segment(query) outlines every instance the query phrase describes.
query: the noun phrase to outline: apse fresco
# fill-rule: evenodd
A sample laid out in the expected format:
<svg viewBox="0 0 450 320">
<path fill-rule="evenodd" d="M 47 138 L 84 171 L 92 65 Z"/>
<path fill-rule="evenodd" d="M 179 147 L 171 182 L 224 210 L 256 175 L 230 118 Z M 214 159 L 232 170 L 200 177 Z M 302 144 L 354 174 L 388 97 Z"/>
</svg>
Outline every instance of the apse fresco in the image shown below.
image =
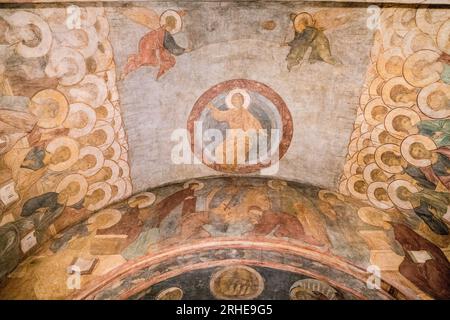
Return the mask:
<svg viewBox="0 0 450 320">
<path fill-rule="evenodd" d="M 450 299 L 450 8 L 444 0 L 430 0 L 428 5 L 409 0 L 386 4 L 308 1 L 243 1 L 135 2 L 112 1 L 60 3 L 0 1 L 0 299 L 101 299 L 182 300 L 202 299 L 245 300 Z"/>
</svg>

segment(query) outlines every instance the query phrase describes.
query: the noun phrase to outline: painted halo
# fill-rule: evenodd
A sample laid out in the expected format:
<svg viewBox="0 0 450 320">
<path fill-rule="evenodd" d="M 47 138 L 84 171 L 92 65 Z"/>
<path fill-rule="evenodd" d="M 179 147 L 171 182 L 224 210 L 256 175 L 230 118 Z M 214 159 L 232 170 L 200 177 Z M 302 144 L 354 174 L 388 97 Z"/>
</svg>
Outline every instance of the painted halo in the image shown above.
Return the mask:
<svg viewBox="0 0 450 320">
<path fill-rule="evenodd" d="M 392 228 L 388 221 L 392 221 L 392 220 L 389 215 L 389 214 L 384 211 L 377 209 L 373 207 L 369 206 L 370 207 L 362 207 L 358 209 L 358 215 L 360 219 L 364 222 L 368 224 L 376 227 L 380 227 L 386 230 L 390 229 Z"/>
<path fill-rule="evenodd" d="M 383 85 L 382 92 L 382 98 L 384 103 L 389 106 L 394 107 L 404 107 L 408 108 L 413 106 L 415 103 L 415 99 L 411 101 L 394 101 L 392 94 L 394 88 L 402 87 L 408 90 L 415 90 L 417 89 L 405 81 L 403 77 L 394 77 L 389 80 Z"/>
<path fill-rule="evenodd" d="M 393 48 L 387 50 L 380 55 L 377 61 L 377 65 L 376 66 L 379 73 L 383 79 L 387 80 L 393 77 L 397 77 L 402 75 L 402 69 L 405 59 L 402 52 L 400 48 Z M 387 67 L 389 61 L 389 65 L 393 66 L 395 67 Z"/>
<path fill-rule="evenodd" d="M 412 183 L 406 180 L 399 179 L 394 181 L 389 184 L 388 189 L 388 193 L 389 197 L 396 207 L 407 210 L 413 209 L 413 207 L 409 201 L 400 199 L 397 194 L 397 192 L 398 188 L 402 187 L 406 187 L 410 192 L 415 193 L 419 191 Z"/>
<path fill-rule="evenodd" d="M 233 105 L 232 101 L 232 97 L 236 94 L 240 94 L 243 97 L 244 101 L 242 107 L 244 108 L 248 108 L 250 104 L 251 100 L 251 99 L 248 93 L 245 89 L 237 88 L 232 90 L 231 90 L 226 97 L 225 101 L 228 109 L 233 109 L 237 108 Z"/>
<path fill-rule="evenodd" d="M 437 62 L 440 56 L 436 51 L 428 50 L 420 50 L 410 56 L 405 60 L 403 68 L 403 75 L 406 81 L 410 84 L 415 87 L 423 88 L 424 87 L 440 80 L 442 70 L 442 63 Z M 425 64 L 432 66 L 433 67 L 421 68 L 420 70 L 419 66 Z M 438 65 L 441 70 L 435 70 L 439 68 Z"/>
<path fill-rule="evenodd" d="M 416 15 L 416 24 L 419 29 L 425 33 L 429 34 L 430 36 L 434 36 L 437 34 L 438 30 L 441 25 L 448 17 L 448 13 L 444 10 L 438 10 L 433 8 L 421 7 L 417 8 Z"/>
<path fill-rule="evenodd" d="M 65 86 L 73 85 L 77 83 L 82 80 L 86 73 L 86 65 L 84 57 L 76 50 L 68 47 L 54 47 L 50 52 L 49 56 L 49 60 L 45 68 L 45 72 L 48 77 L 58 77 L 59 83 Z"/>
<path fill-rule="evenodd" d="M 82 102 L 90 106 L 95 109 L 103 104 L 107 97 L 108 91 L 106 84 L 104 79 L 92 74 L 87 74 L 83 79 L 83 80 L 75 85 L 67 87 L 59 86 L 58 85 L 58 89 L 62 91 L 68 98 L 71 103 Z"/>
<path fill-rule="evenodd" d="M 92 129 L 91 134 L 94 134 L 94 132 L 100 130 L 105 132 L 106 138 L 105 142 L 97 146 L 100 150 L 105 150 L 113 143 L 115 136 L 114 130 L 111 125 L 107 122 L 103 121 L 97 121 L 97 123 L 93 130 Z"/>
<path fill-rule="evenodd" d="M 105 182 L 109 183 L 112 183 L 116 181 L 119 178 L 120 174 L 120 169 L 117 163 L 111 160 L 105 160 L 103 166 L 104 167 L 109 168 L 111 171 L 111 177 Z"/>
<path fill-rule="evenodd" d="M 166 289 L 165 289 L 158 293 L 156 297 L 154 298 L 157 300 L 181 300 L 183 296 L 183 290 L 177 287 L 171 287 Z"/>
<path fill-rule="evenodd" d="M 314 24 L 314 20 L 310 13 L 305 12 L 301 12 L 296 15 L 293 21 L 293 23 L 295 30 L 299 30 L 300 25 L 311 26 L 315 25 Z M 301 21 L 305 21 L 307 23 L 305 23 Z"/>
<path fill-rule="evenodd" d="M 287 182 L 283 180 L 269 180 L 267 183 L 268 187 L 274 190 L 282 190 L 283 188 L 287 186 Z"/>
<path fill-rule="evenodd" d="M 104 156 L 100 149 L 97 148 L 92 146 L 88 146 L 81 149 L 79 154 L 79 158 L 80 160 L 84 158 L 85 156 L 90 155 L 94 156 L 96 160 L 96 162 L 94 166 L 85 170 L 79 170 L 78 172 L 83 175 L 87 177 L 91 176 L 97 173 L 103 166 L 105 161 Z"/>
<path fill-rule="evenodd" d="M 176 21 L 176 25 L 174 29 L 169 33 L 174 34 L 175 34 L 181 31 L 183 23 L 182 24 L 182 19 L 180 15 L 177 11 L 169 9 L 163 12 L 160 17 L 160 26 L 166 25 L 165 24 L 166 22 L 166 18 L 170 16 L 174 17 Z"/>
<path fill-rule="evenodd" d="M 415 8 L 405 8 L 401 7 L 403 8 L 396 8 L 393 15 L 393 27 L 395 31 L 399 36 L 404 37 L 411 28 L 409 25 L 412 21 L 415 25 L 415 12 L 416 14 Z"/>
<path fill-rule="evenodd" d="M 210 283 L 210 291 L 217 299 L 234 300 L 248 300 L 256 298 L 261 294 L 264 289 L 264 280 L 258 272 L 252 268 L 242 265 L 235 266 L 228 266 L 217 271 L 211 276 Z M 245 292 L 241 293 L 227 292 L 227 289 L 240 281 L 240 280 L 248 286 Z"/>
<path fill-rule="evenodd" d="M 111 198 L 111 188 L 109 184 L 105 182 L 98 182 L 89 186 L 87 193 L 90 196 L 94 191 L 98 189 L 102 189 L 104 193 L 104 197 L 96 203 L 94 204 L 89 204 L 87 208 L 88 210 L 93 211 L 99 210 L 107 204 Z"/>
<path fill-rule="evenodd" d="M 367 147 L 365 147 L 365 148 L 358 152 L 357 161 L 358 165 L 362 167 L 363 167 L 370 163 L 374 162 L 374 155 L 376 148 L 377 147 L 371 146 Z"/>
<path fill-rule="evenodd" d="M 369 201 L 376 207 L 380 209 L 386 210 L 391 208 L 394 206 L 391 200 L 381 200 L 377 198 L 375 193 L 377 189 L 383 189 L 387 196 L 388 192 L 387 190 L 388 186 L 389 185 L 385 182 L 373 182 L 369 184 L 367 191 Z"/>
<path fill-rule="evenodd" d="M 82 103 L 74 103 L 69 106 L 69 112 L 64 124 L 65 127 L 70 129 L 68 136 L 75 138 L 81 137 L 86 135 L 90 133 L 94 127 L 96 122 L 96 114 L 94 110 L 86 104 Z M 86 115 L 88 120 L 87 120 L 85 125 L 81 128 L 72 126 L 72 123 L 77 121 L 80 122 L 80 118 L 77 118 L 79 113 L 82 113 Z"/>
<path fill-rule="evenodd" d="M 408 56 L 420 50 L 427 49 L 436 51 L 436 47 L 433 40 L 431 36 L 417 29 L 413 29 L 408 32 L 405 36 L 403 40 L 402 47 L 403 53 Z"/>
<path fill-rule="evenodd" d="M 67 207 L 75 204 L 81 201 L 84 197 L 87 192 L 88 188 L 88 184 L 86 180 L 83 175 L 77 174 L 72 174 L 67 176 L 57 185 L 56 192 L 58 193 L 62 192 L 65 188 L 67 188 L 69 184 L 73 183 L 77 183 L 79 186 L 79 190 L 77 194 L 69 197 L 66 203 Z"/>
<path fill-rule="evenodd" d="M 384 104 L 383 100 L 380 98 L 376 98 L 368 102 L 364 109 L 364 118 L 366 119 L 367 123 L 373 126 L 375 126 L 382 122 L 385 116 L 389 111 L 390 108 Z M 381 114 L 378 115 L 374 115 L 375 108 L 378 108 L 378 110 L 382 110 Z"/>
<path fill-rule="evenodd" d="M 70 158 L 65 161 L 55 164 L 50 164 L 49 167 L 50 170 L 58 172 L 63 171 L 70 168 L 74 164 L 76 163 L 79 157 L 79 150 L 78 143 L 74 140 L 68 137 L 62 137 L 53 139 L 46 147 L 46 151 L 50 153 L 54 153 L 58 148 L 63 147 L 67 147 L 70 151 Z"/>
<path fill-rule="evenodd" d="M 443 23 L 439 29 L 438 33 L 436 37 L 436 41 L 438 46 L 441 51 L 446 53 L 446 54 L 450 55 L 450 40 L 449 42 L 450 36 L 450 20 L 447 20 L 447 21 Z"/>
<path fill-rule="evenodd" d="M 357 160 L 358 154 L 359 153 L 355 153 L 352 157 L 345 162 L 344 167 L 344 174 L 347 178 L 351 177 L 354 173 L 352 173 L 352 167 L 356 166 L 354 165 L 358 166 Z"/>
<path fill-rule="evenodd" d="M 156 198 L 155 194 L 154 194 L 150 192 L 142 192 L 130 198 L 127 202 L 129 206 L 133 208 L 138 207 L 136 208 L 142 209 L 150 206 L 155 202 Z"/>
<path fill-rule="evenodd" d="M 127 192 L 127 184 L 125 179 L 123 178 L 118 178 L 113 182 L 109 182 L 112 192 L 113 195 L 110 201 L 112 203 L 121 200 L 126 197 Z"/>
<path fill-rule="evenodd" d="M 290 289 L 289 294 L 291 300 L 310 300 L 311 296 L 314 296 L 317 292 L 324 296 L 329 300 L 338 300 L 338 292 L 333 288 L 329 285 L 321 281 L 314 279 L 303 279 L 298 281 L 297 281 L 292 285 Z"/>
<path fill-rule="evenodd" d="M 199 181 L 194 179 L 195 180 L 190 180 L 186 182 L 183 184 L 183 188 L 186 189 L 188 188 L 190 184 L 197 184 L 198 186 L 194 188 L 195 191 L 203 189 L 204 185 L 205 184 Z"/>
<path fill-rule="evenodd" d="M 450 109 L 448 106 L 450 99 L 450 85 L 439 82 L 437 82 L 427 86 L 420 91 L 418 97 L 417 103 L 420 110 L 422 112 L 429 117 L 435 119 L 444 119 L 450 117 Z M 430 106 L 430 97 L 432 94 L 436 94 L 436 92 L 440 92 L 443 97 L 443 104 L 447 103 L 447 106 L 442 106 L 441 110 L 436 110 Z"/>
<path fill-rule="evenodd" d="M 362 134 L 358 137 L 357 146 L 359 150 L 360 150 L 369 146 L 370 146 L 371 140 L 371 131 L 368 131 Z"/>
<path fill-rule="evenodd" d="M 385 120 L 384 125 L 387 131 L 393 136 L 400 139 L 404 138 L 410 134 L 415 132 L 408 132 L 408 133 L 400 131 L 394 128 L 394 120 L 399 116 L 405 116 L 410 120 L 412 128 L 413 128 L 421 121 L 420 117 L 417 113 L 412 110 L 403 108 L 395 108 L 387 114 Z"/>
<path fill-rule="evenodd" d="M 52 33 L 49 26 L 47 22 L 38 15 L 27 11 L 18 11 L 5 18 L 9 24 L 15 27 L 25 27 L 31 25 L 35 26 L 39 31 L 39 43 L 34 46 L 28 46 L 22 41 L 16 41 L 20 39 L 15 39 L 17 44 L 16 51 L 17 53 L 25 58 L 34 58 L 41 57 L 47 54 L 51 47 L 52 41 Z"/>
<path fill-rule="evenodd" d="M 29 107 L 29 111 L 38 118 L 37 124 L 39 127 L 47 129 L 56 127 L 63 123 L 68 113 L 68 103 L 64 95 L 60 92 L 56 90 L 52 89 L 45 89 L 38 92 L 32 97 Z M 42 113 L 42 110 L 47 110 L 51 104 L 54 108 L 54 109 L 51 115 L 45 114 Z"/>
<path fill-rule="evenodd" d="M 385 171 L 389 173 L 395 174 L 396 173 L 400 173 L 405 169 L 400 165 L 389 165 L 383 162 L 382 159 L 382 155 L 386 152 L 393 152 L 396 156 L 401 157 L 400 147 L 398 145 L 392 144 L 385 144 L 378 147 L 375 153 L 375 161 L 380 168 Z"/>
<path fill-rule="evenodd" d="M 431 138 L 416 134 L 418 135 L 412 135 L 403 140 L 400 147 L 401 153 L 403 157 L 406 161 L 414 166 L 419 167 L 427 167 L 432 165 L 431 159 L 416 159 L 410 154 L 410 149 L 413 143 L 419 143 L 423 145 L 427 150 L 431 151 L 437 149 L 437 146 Z"/>
<path fill-rule="evenodd" d="M 371 163 L 364 168 L 363 173 L 364 180 L 369 183 L 376 182 L 378 182 L 377 181 L 373 179 L 372 173 L 377 170 L 381 171 L 381 172 L 386 178 L 386 180 L 394 174 L 392 174 L 387 172 L 381 169 L 376 163 L 377 162 L 372 162 L 374 163 Z"/>
<path fill-rule="evenodd" d="M 351 195 L 358 199 L 363 200 L 367 200 L 367 189 L 363 192 L 358 191 L 355 187 L 356 183 L 360 182 L 367 186 L 367 182 L 365 181 L 363 176 L 361 174 L 357 174 L 350 177 L 347 182 L 347 188 Z"/>
<path fill-rule="evenodd" d="M 111 227 L 118 223 L 121 219 L 122 215 L 120 211 L 116 209 L 112 209 L 108 208 L 109 209 L 104 209 L 100 211 L 93 216 L 89 218 L 88 223 L 95 229 L 106 229 Z"/>
</svg>

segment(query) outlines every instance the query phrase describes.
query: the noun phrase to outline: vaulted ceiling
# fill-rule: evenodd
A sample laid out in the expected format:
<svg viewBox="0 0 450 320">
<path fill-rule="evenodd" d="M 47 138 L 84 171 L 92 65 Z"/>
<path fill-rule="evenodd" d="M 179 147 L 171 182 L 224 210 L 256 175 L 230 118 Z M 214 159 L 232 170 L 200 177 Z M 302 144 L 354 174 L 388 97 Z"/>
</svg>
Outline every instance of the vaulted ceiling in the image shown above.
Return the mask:
<svg viewBox="0 0 450 320">
<path fill-rule="evenodd" d="M 450 12 L 446 2 L 432 0 L 427 7 L 403 0 L 396 5 L 314 1 L 302 2 L 189 1 L 182 4 L 156 1 L 59 4 L 0 4 L 0 280 L 0 297 L 44 299 L 59 298 L 199 298 L 386 299 L 449 298 L 450 209 Z M 252 286 L 240 293 L 230 291 L 226 280 L 231 274 Z M 280 292 L 271 292 L 264 284 L 273 275 L 287 282 Z M 371 290 L 367 280 L 380 273 L 379 281 Z M 50 272 L 55 275 L 51 282 L 45 275 Z"/>
</svg>

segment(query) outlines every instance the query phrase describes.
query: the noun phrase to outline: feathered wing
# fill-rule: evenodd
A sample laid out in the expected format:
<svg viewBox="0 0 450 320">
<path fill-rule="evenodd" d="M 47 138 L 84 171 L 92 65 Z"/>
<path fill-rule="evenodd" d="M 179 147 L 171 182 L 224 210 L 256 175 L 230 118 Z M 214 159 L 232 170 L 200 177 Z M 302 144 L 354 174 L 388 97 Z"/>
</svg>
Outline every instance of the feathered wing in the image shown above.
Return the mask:
<svg viewBox="0 0 450 320">
<path fill-rule="evenodd" d="M 336 28 L 348 22 L 351 18 L 350 11 L 343 8 L 338 8 L 334 9 L 321 10 L 313 14 L 315 22 L 315 27 L 321 30 L 328 30 Z"/>
<path fill-rule="evenodd" d="M 155 11 L 151 9 L 143 7 L 135 6 L 137 7 L 132 7 L 124 9 L 121 13 L 131 20 L 137 23 L 147 27 L 153 30 L 160 28 L 160 18 L 159 14 Z"/>
</svg>

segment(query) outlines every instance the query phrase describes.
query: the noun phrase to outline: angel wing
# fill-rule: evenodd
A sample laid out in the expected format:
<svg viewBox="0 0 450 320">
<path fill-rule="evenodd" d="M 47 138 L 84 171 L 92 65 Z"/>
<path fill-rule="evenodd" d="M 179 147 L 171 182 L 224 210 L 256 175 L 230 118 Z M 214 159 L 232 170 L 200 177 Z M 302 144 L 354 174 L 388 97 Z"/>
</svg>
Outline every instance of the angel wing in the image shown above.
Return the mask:
<svg viewBox="0 0 450 320">
<path fill-rule="evenodd" d="M 350 16 L 349 11 L 343 8 L 337 8 L 335 9 L 321 10 L 312 15 L 315 22 L 315 27 L 323 31 L 333 29 L 345 24 L 351 19 L 351 14 Z"/>
<path fill-rule="evenodd" d="M 137 23 L 149 28 L 153 30 L 160 28 L 160 15 L 152 9 L 136 6 L 138 7 L 132 7 L 124 9 L 121 13 L 131 20 Z"/>
</svg>

